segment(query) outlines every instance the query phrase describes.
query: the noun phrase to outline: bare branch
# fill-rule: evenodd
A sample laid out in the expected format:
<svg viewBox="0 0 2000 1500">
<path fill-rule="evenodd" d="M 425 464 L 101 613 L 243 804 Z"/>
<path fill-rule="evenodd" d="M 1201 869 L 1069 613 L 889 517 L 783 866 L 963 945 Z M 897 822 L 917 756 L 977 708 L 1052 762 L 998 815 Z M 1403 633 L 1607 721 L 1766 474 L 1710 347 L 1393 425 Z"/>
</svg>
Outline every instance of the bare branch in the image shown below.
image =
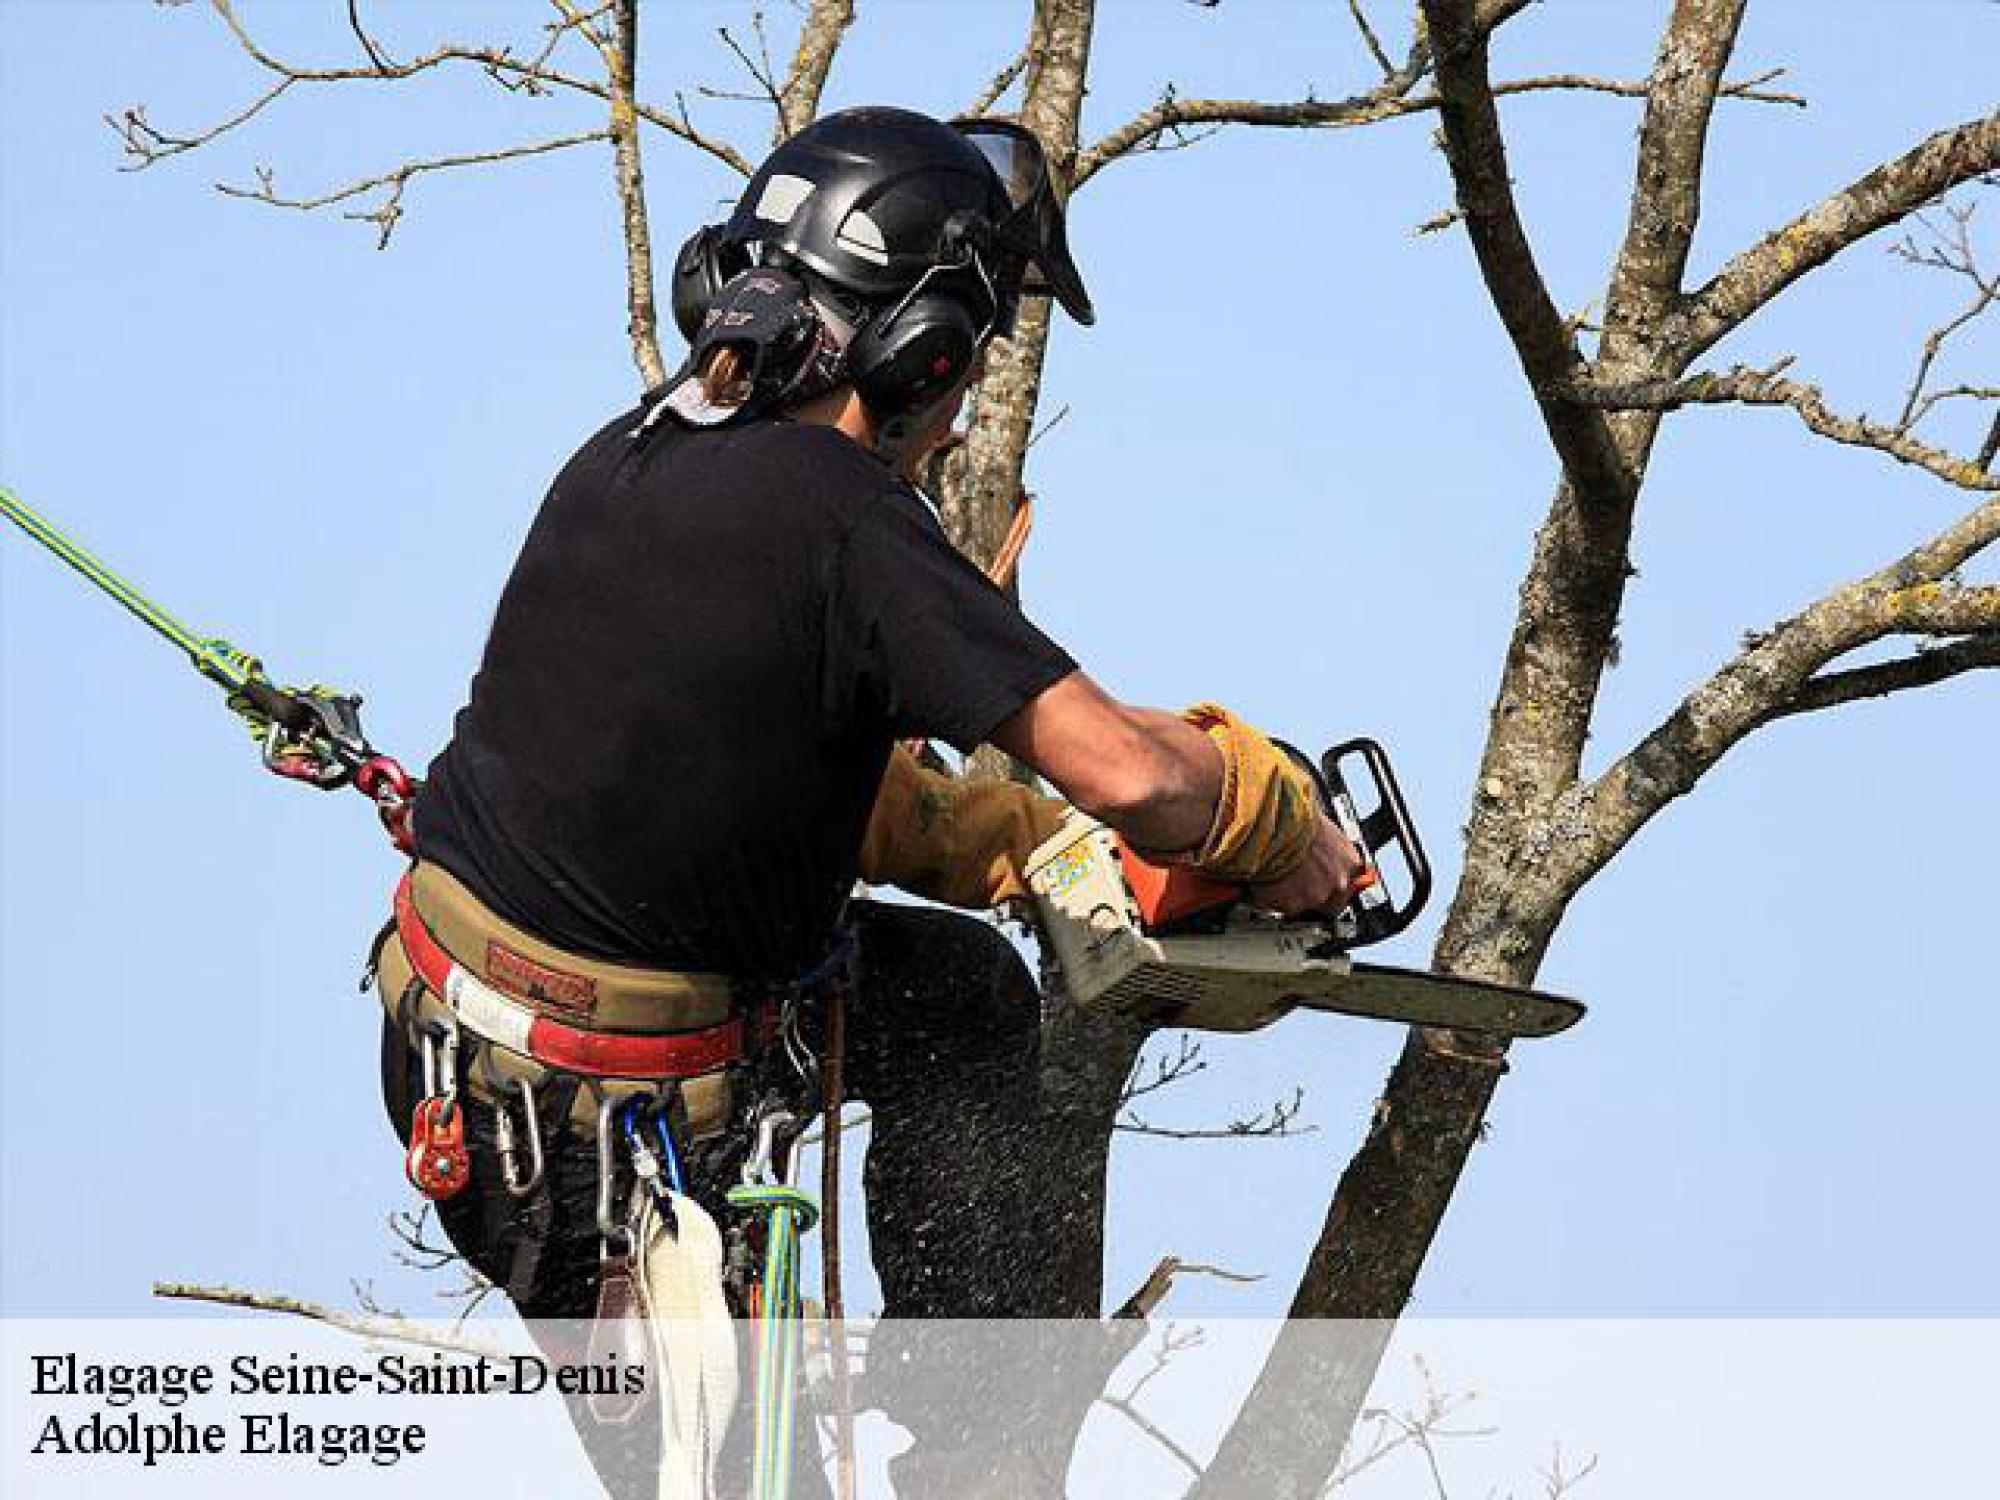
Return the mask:
<svg viewBox="0 0 2000 1500">
<path fill-rule="evenodd" d="M 638 37 L 638 0 L 614 0 L 615 39 L 607 54 L 611 95 L 610 132 L 626 256 L 628 331 L 635 363 L 648 389 L 663 384 L 666 372 L 659 348 L 657 308 L 635 97 Z"/>
<path fill-rule="evenodd" d="M 1550 1468 L 1541 1474 L 1545 1487 L 1543 1500 L 1560 1500 L 1578 1487 L 1596 1471 L 1599 1465 L 1599 1457 L 1595 1454 L 1579 1469 L 1572 1471 L 1566 1470 L 1560 1444 L 1556 1444 Z"/>
<path fill-rule="evenodd" d="M 443 1334 L 401 1317 L 354 1313 L 286 1295 L 254 1292 L 227 1287 L 177 1282 L 157 1282 L 152 1289 L 154 1296 L 164 1299 L 193 1301 L 302 1317 L 361 1337 L 435 1349 L 471 1358 L 486 1358 L 504 1366 L 510 1351 L 453 1333 Z"/>
<path fill-rule="evenodd" d="M 613 63 L 616 44 L 614 37 L 595 23 L 612 10 L 617 0 L 607 0 L 587 12 L 570 0 L 550 0 L 562 18 L 555 28 L 558 39 L 563 32 L 574 31 L 584 37 L 608 67 Z"/>
<path fill-rule="evenodd" d="M 2000 633 L 1971 636 L 1884 663 L 1818 675 L 1808 680 L 1768 716 L 1772 720 L 1815 711 L 1938 683 L 1970 671 L 2000 666 Z"/>
<path fill-rule="evenodd" d="M 1198 1479 L 1204 1471 L 1201 1464 L 1186 1450 L 1140 1411 L 1129 1399 L 1102 1393 L 1097 1396 L 1096 1402 L 1119 1414 L 1165 1450 Z"/>
<path fill-rule="evenodd" d="M 160 160 L 198 148 L 250 121 L 287 92 L 298 80 L 285 77 L 240 110 L 205 129 L 184 137 L 164 133 L 151 124 L 144 105 L 132 105 L 116 116 L 108 114 L 102 117 L 119 137 L 128 161 L 120 167 L 121 171 L 141 171 Z"/>
<path fill-rule="evenodd" d="M 417 176 L 458 168 L 533 157 L 610 138 L 608 132 L 600 130 L 512 147 L 407 162 L 390 171 L 359 180 L 323 194 L 301 198 L 286 197 L 276 192 L 274 175 L 269 168 L 256 168 L 257 184 L 254 189 L 217 183 L 217 191 L 227 196 L 307 212 L 346 202 L 377 189 L 387 189 L 384 197 L 374 208 L 347 213 L 344 217 L 378 226 L 378 248 L 386 248 L 402 215 L 401 199 L 406 185 Z"/>
<path fill-rule="evenodd" d="M 1368 123 L 1415 111 L 1405 98 L 1427 71 L 1430 61 L 1429 46 L 1421 31 L 1402 67 L 1390 71 L 1374 88 L 1341 100 L 1320 101 L 1310 97 L 1286 104 L 1244 100 L 1182 100 L 1170 84 L 1156 104 L 1079 152 L 1071 185 L 1074 190 L 1110 162 L 1133 152 L 1158 149 L 1160 140 L 1192 126 L 1238 124 L 1292 128 L 1336 128 Z"/>
<path fill-rule="evenodd" d="M 583 12 L 572 5 L 559 5 L 566 18 L 554 26 L 550 44 L 535 59 L 522 59 L 505 47 L 474 47 L 449 42 L 401 63 L 386 60 L 357 67 L 312 68 L 287 62 L 262 47 L 235 13 L 231 0 L 210 0 L 247 56 L 279 81 L 268 93 L 215 125 L 183 137 L 160 131 L 146 122 L 144 106 L 136 106 L 109 122 L 122 138 L 133 170 L 210 141 L 241 127 L 291 87 L 361 81 L 396 82 L 450 66 L 474 66 L 505 86 L 539 93 L 554 89 L 574 91 L 611 103 L 609 83 L 553 69 L 547 64 L 555 42 L 576 29 L 601 48 L 603 40 L 589 23 L 608 7 Z M 735 148 L 696 129 L 688 119 L 636 101 L 634 107 L 640 119 L 704 151 L 747 177 L 753 167 Z M 131 133 L 126 126 L 136 116 L 139 129 Z"/>
<path fill-rule="evenodd" d="M 1374 89 L 1345 99 L 1274 102 L 1237 99 L 1184 99 L 1170 85 L 1155 104 L 1090 146 L 1079 158 L 1078 185 L 1113 161 L 1128 156 L 1178 149 L 1208 138 L 1227 125 L 1306 129 L 1345 129 L 1437 110 L 1442 102 L 1436 93 L 1407 94 L 1417 79 L 1399 70 Z M 1646 98 L 1649 82 L 1566 71 L 1503 81 L 1490 88 L 1495 97 L 1554 92 L 1591 92 L 1630 98 Z M 1803 97 L 1764 90 L 1752 79 L 1722 87 L 1726 96 L 1756 102 L 1805 106 Z"/>
<path fill-rule="evenodd" d="M 1765 723 L 1813 705 L 1816 698 L 1881 681 L 1884 675 L 1866 668 L 1867 678 L 1836 673 L 1830 688 L 1811 685 L 1822 666 L 1872 641 L 1896 634 L 1944 635 L 2000 633 L 2000 586 L 1960 587 L 1939 581 L 2000 535 L 2000 497 L 1994 497 L 1929 543 L 1875 573 L 1828 595 L 1751 643 L 1744 652 L 1687 696 L 1670 716 L 1592 783 L 1569 794 L 1551 816 L 1550 871 L 1563 890 L 1575 890 L 1670 802 L 1684 794 L 1732 747 Z"/>
<path fill-rule="evenodd" d="M 1142 1059 L 1124 1086 L 1120 1100 L 1121 1105 L 1127 1105 L 1137 1099 L 1159 1091 L 1205 1070 L 1208 1065 L 1199 1042 L 1187 1031 L 1176 1033 L 1177 1048 L 1173 1056 L 1157 1055 Z"/>
<path fill-rule="evenodd" d="M 391 1213 L 387 1221 L 390 1232 L 403 1248 L 391 1252 L 396 1261 L 413 1269 L 430 1272 L 464 1261 L 462 1254 L 449 1244 L 440 1244 L 429 1238 L 434 1206 L 427 1200 L 416 1213 L 401 1208 Z"/>
<path fill-rule="evenodd" d="M 1032 48 L 1025 48 L 1016 57 L 999 70 L 963 112 L 964 117 L 973 118 L 985 116 L 1027 68 L 1032 56 Z"/>
<path fill-rule="evenodd" d="M 1956 400 L 1989 401 L 2000 401 L 2000 386 L 1976 386 L 1960 384 L 1925 393 L 1916 406 L 1909 422 L 1905 425 L 1899 417 L 1899 430 L 1906 430 L 1921 423 L 1931 410 L 1943 403 Z M 1979 467 L 1987 466 L 1982 460 Z"/>
<path fill-rule="evenodd" d="M 1264 1110 L 1236 1118 L 1216 1127 L 1171 1127 L 1152 1124 L 1128 1110 L 1119 1116 L 1115 1129 L 1131 1134 L 1183 1141 L 1202 1140 L 1273 1139 L 1316 1133 L 1318 1125 L 1299 1122 L 1303 1099 L 1303 1089 L 1295 1089 L 1289 1099 L 1280 1099 Z"/>
<path fill-rule="evenodd" d="M 1424 1386 L 1424 1403 L 1415 1411 L 1399 1412 L 1373 1407 L 1362 1414 L 1362 1420 L 1374 1428 L 1374 1437 L 1367 1449 L 1357 1454 L 1344 1454 L 1321 1493 L 1330 1494 L 1401 1449 L 1414 1447 L 1424 1455 L 1436 1494 L 1444 1494 L 1443 1480 L 1435 1445 L 1440 1440 L 1491 1436 L 1496 1428 L 1465 1429 L 1446 1427 L 1448 1420 L 1478 1399 L 1475 1392 L 1455 1394 L 1442 1389 L 1437 1383 L 1427 1361 L 1420 1355 L 1412 1358 Z"/>
<path fill-rule="evenodd" d="M 1349 13 L 1370 55 L 1374 59 L 1385 78 L 1393 76 L 1396 70 L 1364 10 L 1360 0 L 1348 0 Z"/>
<path fill-rule="evenodd" d="M 363 50 L 377 70 L 386 70 L 392 66 L 386 54 L 370 36 L 363 25 L 359 13 L 359 0 L 347 0 L 347 12 L 350 28 Z"/>
<path fill-rule="evenodd" d="M 1152 1351 L 1148 1368 L 1134 1379 L 1123 1395 L 1127 1401 L 1136 1401 L 1146 1387 L 1184 1351 L 1203 1346 L 1206 1341 L 1205 1331 L 1200 1325 L 1185 1329 L 1175 1323 L 1170 1322 L 1161 1329 L 1159 1340 Z M 1261 1278 L 1222 1273 L 1226 1279 L 1253 1281 Z M 1155 1270 L 1154 1277 L 1168 1264 L 1164 1262 Z M 1216 1268 L 1201 1268 L 1212 1272 Z"/>
<path fill-rule="evenodd" d="M 1733 258 L 1710 281 L 1687 300 L 1680 320 L 1679 341 L 1688 358 L 1697 357 L 1774 297 L 1854 243 L 1899 220 L 1957 186 L 2000 169 L 2000 109 L 1991 115 L 1939 132 L 1897 158 L 1875 168 Z"/>
<path fill-rule="evenodd" d="M 785 121 L 785 106 L 768 52 L 760 12 L 753 17 L 753 24 L 759 41 L 760 55 L 755 57 L 737 40 L 728 27 L 717 27 L 717 34 L 758 86 L 760 92 L 754 95 L 721 91 L 704 87 L 700 91 L 704 96 L 755 102 L 769 102 L 778 120 L 773 132 L 781 139 L 787 133 Z"/>
<path fill-rule="evenodd" d="M 1238 1284 L 1255 1284 L 1263 1279 L 1261 1274 L 1245 1273 L 1206 1263 L 1188 1262 L 1169 1256 L 1161 1259 L 1139 1288 L 1133 1292 L 1112 1316 L 1120 1320 L 1148 1318 L 1170 1292 L 1176 1278 L 1183 1275 L 1201 1275 Z M 1130 1394 L 1136 1394 L 1139 1387 L 1135 1386 Z"/>
<path fill-rule="evenodd" d="M 779 138 L 795 133 L 816 116 L 833 59 L 854 16 L 854 0 L 812 0 L 801 30 L 792 63 L 779 94 Z"/>
<path fill-rule="evenodd" d="M 1763 371 L 1740 366 L 1718 373 L 1703 373 L 1677 381 L 1644 381 L 1625 384 L 1573 382 L 1565 390 L 1572 399 L 1602 408 L 1667 410 L 1686 405 L 1731 403 L 1791 407 L 1812 432 L 1850 446 L 1872 448 L 1970 491 L 2000 492 L 2000 477 L 1987 473 L 1982 465 L 1956 456 L 1911 437 L 1905 428 L 1837 415 L 1828 409 L 1819 388 L 1782 376 L 1783 364 Z"/>
<path fill-rule="evenodd" d="M 1472 0 L 1422 0 L 1434 47 L 1447 155 L 1467 229 L 1488 288 L 1541 408 L 1543 421 L 1567 475 L 1587 507 L 1627 507 L 1636 482 L 1602 414 L 1550 393 L 1572 377 L 1582 365 L 1574 342 L 1547 289 L 1518 214 L 1488 72 L 1487 33 L 1477 26 Z"/>
<path fill-rule="evenodd" d="M 1948 271 L 1971 282 L 1973 297 L 1959 313 L 1931 331 L 1923 341 L 1915 370 L 1896 424 L 1899 431 L 1907 431 L 1919 423 L 1940 401 L 1968 397 L 1990 399 L 2000 395 L 2000 390 L 1961 385 L 1933 393 L 1926 390 L 1936 361 L 1947 341 L 2000 302 L 2000 277 L 1990 277 L 1982 273 L 1970 232 L 1976 205 L 1947 207 L 1951 228 L 1941 232 L 1932 229 L 1934 243 L 1921 247 L 1911 235 L 1891 248 L 1894 253 L 1912 265 Z M 1929 230 L 1933 226 L 1919 214 L 1916 221 Z"/>
</svg>

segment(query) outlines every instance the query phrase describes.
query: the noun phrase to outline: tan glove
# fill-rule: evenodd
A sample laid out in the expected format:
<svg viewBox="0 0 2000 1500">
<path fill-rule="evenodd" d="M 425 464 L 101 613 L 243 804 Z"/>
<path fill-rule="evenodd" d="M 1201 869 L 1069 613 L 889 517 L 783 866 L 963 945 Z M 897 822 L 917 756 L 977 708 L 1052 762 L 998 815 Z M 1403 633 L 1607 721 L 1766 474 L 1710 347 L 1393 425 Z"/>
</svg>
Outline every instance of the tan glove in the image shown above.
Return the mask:
<svg viewBox="0 0 2000 1500">
<path fill-rule="evenodd" d="M 1171 860 L 1218 879 L 1247 883 L 1263 883 L 1285 878 L 1303 863 L 1317 834 L 1320 814 L 1316 787 L 1307 771 L 1266 736 L 1220 705 L 1202 702 L 1184 711 L 1182 717 L 1207 734 L 1223 755 L 1223 789 L 1210 830 L 1200 846 Z"/>
<path fill-rule="evenodd" d="M 871 884 L 889 884 L 923 897 L 966 908 L 990 907 L 1029 896 L 1022 871 L 1032 851 L 1056 831 L 1067 805 L 1009 780 L 954 777 L 925 767 L 901 744 L 892 753 L 861 847 L 859 878 Z"/>
</svg>

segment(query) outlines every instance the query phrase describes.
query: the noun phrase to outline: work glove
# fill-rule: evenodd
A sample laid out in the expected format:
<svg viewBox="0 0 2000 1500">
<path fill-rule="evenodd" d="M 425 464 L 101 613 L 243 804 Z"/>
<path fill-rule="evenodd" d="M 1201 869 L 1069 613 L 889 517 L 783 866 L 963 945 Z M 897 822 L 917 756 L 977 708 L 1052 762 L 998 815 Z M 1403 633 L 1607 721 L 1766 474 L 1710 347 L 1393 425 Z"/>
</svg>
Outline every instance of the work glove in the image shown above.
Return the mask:
<svg viewBox="0 0 2000 1500">
<path fill-rule="evenodd" d="M 1321 820 L 1317 790 L 1309 773 L 1289 753 L 1224 707 L 1204 702 L 1184 711 L 1182 717 L 1206 734 L 1221 753 L 1224 769 L 1223 786 L 1209 831 L 1200 846 L 1165 861 L 1186 866 L 1220 880 L 1257 884 L 1279 881 L 1298 869 L 1312 850 Z"/>
<path fill-rule="evenodd" d="M 1029 898 L 1023 871 L 1032 851 L 1056 832 L 1067 805 L 1015 782 L 992 778 L 955 777 L 922 765 L 909 749 L 899 744 L 893 751 L 862 844 L 859 874 L 865 883 L 893 885 L 910 893 L 959 907 L 984 908 Z"/>
</svg>

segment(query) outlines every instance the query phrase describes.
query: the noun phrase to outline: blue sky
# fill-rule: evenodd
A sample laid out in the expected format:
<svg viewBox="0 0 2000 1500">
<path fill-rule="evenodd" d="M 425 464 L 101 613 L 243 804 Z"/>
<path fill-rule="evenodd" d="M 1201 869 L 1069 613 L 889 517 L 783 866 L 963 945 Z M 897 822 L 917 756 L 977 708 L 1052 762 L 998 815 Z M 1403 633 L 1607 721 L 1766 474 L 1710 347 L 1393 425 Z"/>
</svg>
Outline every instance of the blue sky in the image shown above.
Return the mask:
<svg viewBox="0 0 2000 1500">
<path fill-rule="evenodd" d="M 422 155 L 592 128 L 592 110 L 506 96 L 475 78 L 296 97 L 217 149 L 126 175 L 101 114 L 143 100 L 166 129 L 214 119 L 261 85 L 205 9 L 10 0 L 0 7 L 0 475 L 199 625 L 261 652 L 281 675 L 364 687 L 375 740 L 420 764 L 447 732 L 510 560 L 553 467 L 632 392 L 609 161 L 595 148 L 417 183 L 386 254 L 365 227 L 224 200 L 209 186 L 271 163 L 281 190 L 312 191 Z M 1767 730 L 1660 820 L 1573 905 L 1543 979 L 1594 1002 L 1590 1023 L 1563 1040 L 1521 1049 L 1417 1299 L 1430 1314 L 1992 1314 L 2000 1222 L 1991 1177 L 1996 698 L 1991 676 Z M 1517 582 L 1553 478 L 1550 456 L 1461 237 L 1411 235 L 1451 199 L 1422 119 L 1340 134 L 1239 132 L 1109 169 L 1072 206 L 1073 235 L 1101 320 L 1057 335 L 1045 411 L 1072 413 L 1033 453 L 1039 522 L 1024 573 L 1032 613 L 1116 691 L 1148 703 L 1219 697 L 1304 743 L 1369 731 L 1390 744 L 1448 883 Z M 170 652 L 14 536 L 0 542 L 0 1124 L 0 1307 L 11 1313 L 140 1313 L 153 1277 L 224 1280 L 341 1300 L 356 1277 L 419 1309 L 429 1286 L 395 1267 L 381 1219 L 409 1198 L 375 1092 L 376 1008 L 352 984 L 396 869 L 364 809 L 264 778 L 240 732 Z M 1879 458 L 1810 443 L 1784 414 L 1707 410 L 1669 424 L 1638 525 L 1636 581 L 1592 750 L 1601 765 L 1762 626 L 1937 529 L 1963 497 Z M 1267 1145 L 1122 1142 L 1115 1164 L 1111 1285 L 1123 1292 L 1164 1252 L 1269 1273 L 1249 1292 L 1190 1288 L 1188 1304 L 1249 1314 L 1279 1309 L 1400 1037 L 1387 1028 L 1301 1017 L 1256 1037 L 1211 1041 L 1212 1068 L 1156 1114 L 1196 1122 L 1304 1089 L 1318 1133 Z M 1809 111 L 1731 104 L 1717 123 L 1693 274 L 1930 130 L 1990 110 L 2000 10 L 1964 3 L 1766 4 L 1744 30 L 1738 72 L 1785 64 Z M 1101 134 L 1157 95 L 1326 96 L 1364 85 L 1372 68 L 1333 4 L 1104 5 L 1087 124 Z M 1790 294 L 1717 357 L 1792 354 L 1842 409 L 1892 410 L 1921 334 L 1957 305 L 1957 287 L 1898 267 L 1875 242 Z M 1560 303 L 1598 296 L 1627 198 L 1635 102 L 1546 96 L 1504 106 L 1521 204 Z M 864 3 L 828 98 L 958 108 L 1017 46 L 1020 5 Z M 1645 73 L 1660 6 L 1550 0 L 1507 30 L 1500 71 Z M 746 7 L 648 6 L 648 93 L 741 83 L 712 29 Z M 656 137 L 646 163 L 661 257 L 733 191 L 726 170 Z M 539 6 L 433 4 L 383 29 L 403 55 L 443 36 L 532 35 Z M 338 7 L 244 3 L 247 21 L 291 55 L 347 59 Z M 702 120 L 756 154 L 767 126 L 756 106 L 693 97 Z M 1437 914 L 1383 958 L 1420 964 Z M 1991 334 L 1955 357 L 1991 374 Z"/>
</svg>

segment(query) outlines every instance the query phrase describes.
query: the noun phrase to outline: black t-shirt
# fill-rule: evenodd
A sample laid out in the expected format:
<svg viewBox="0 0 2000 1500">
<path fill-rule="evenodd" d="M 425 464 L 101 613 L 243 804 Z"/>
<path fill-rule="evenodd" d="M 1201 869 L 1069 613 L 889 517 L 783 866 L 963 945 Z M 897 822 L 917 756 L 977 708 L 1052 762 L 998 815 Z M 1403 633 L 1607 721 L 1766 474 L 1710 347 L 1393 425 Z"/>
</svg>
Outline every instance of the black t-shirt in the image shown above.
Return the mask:
<svg viewBox="0 0 2000 1500">
<path fill-rule="evenodd" d="M 629 436 L 643 413 L 621 415 L 586 443 L 555 479 L 501 598 L 481 666 L 448 745 L 433 763 L 415 812 L 419 852 L 453 872 L 499 914 L 562 948 L 613 960 L 770 977 L 792 976 L 820 957 L 856 871 L 858 847 L 893 741 L 934 736 L 967 751 L 1075 664 L 949 543 L 923 498 L 872 455 L 832 428 L 769 419 L 702 432 L 666 424 L 639 443 Z"/>
</svg>

